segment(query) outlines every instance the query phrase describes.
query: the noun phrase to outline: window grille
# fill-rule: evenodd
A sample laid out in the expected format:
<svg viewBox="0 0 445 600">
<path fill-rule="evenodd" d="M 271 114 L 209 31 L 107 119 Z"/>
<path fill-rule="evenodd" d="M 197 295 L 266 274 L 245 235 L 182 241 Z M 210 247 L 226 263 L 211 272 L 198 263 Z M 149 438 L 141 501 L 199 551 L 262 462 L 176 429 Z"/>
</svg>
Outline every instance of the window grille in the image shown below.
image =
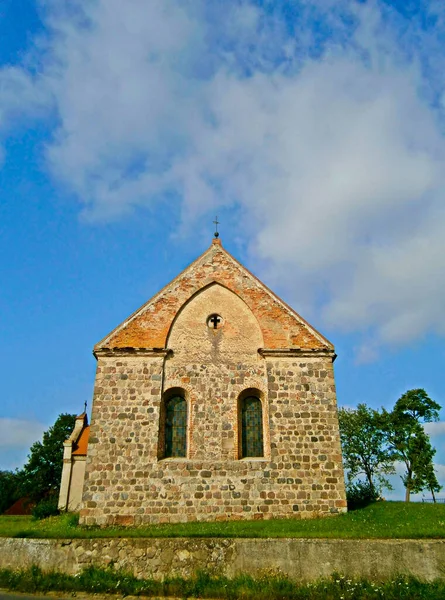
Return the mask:
<svg viewBox="0 0 445 600">
<path fill-rule="evenodd" d="M 262 405 L 260 399 L 253 396 L 245 398 L 242 402 L 241 418 L 242 440 L 242 457 L 260 457 L 264 456 L 263 441 L 263 432 Z"/>
<path fill-rule="evenodd" d="M 174 396 L 167 401 L 166 408 L 165 437 L 165 457 L 186 457 L 187 447 L 187 404 L 185 399 L 180 396 Z"/>
</svg>

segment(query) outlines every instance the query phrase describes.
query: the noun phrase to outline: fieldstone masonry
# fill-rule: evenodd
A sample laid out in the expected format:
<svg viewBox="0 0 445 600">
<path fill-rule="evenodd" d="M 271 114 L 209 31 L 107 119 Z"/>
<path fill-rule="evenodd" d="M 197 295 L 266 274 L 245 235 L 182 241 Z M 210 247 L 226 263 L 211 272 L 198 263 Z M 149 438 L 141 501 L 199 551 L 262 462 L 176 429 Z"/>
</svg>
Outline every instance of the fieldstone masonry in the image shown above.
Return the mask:
<svg viewBox="0 0 445 600">
<path fill-rule="evenodd" d="M 164 289 L 95 347 L 95 355 L 98 360 L 81 516 L 82 524 L 134 524 L 201 520 L 303 518 L 339 513 L 346 510 L 333 369 L 334 347 L 234 259 L 215 238 L 209 249 Z M 179 392 L 187 401 L 187 455 L 183 458 L 164 458 L 165 399 Z M 241 458 L 240 403 L 249 394 L 261 399 L 263 426 L 264 456 Z"/>
<path fill-rule="evenodd" d="M 445 540 L 385 540 L 285 539 L 245 539 L 201 538 L 149 539 L 67 539 L 63 540 L 0 538 L 0 569 L 25 569 L 35 565 L 47 572 L 55 571 L 75 575 L 87 567 L 110 568 L 132 573 L 135 577 L 162 580 L 168 577 L 190 577 L 202 570 L 213 575 L 232 577 L 242 574 L 260 577 L 282 574 L 296 581 L 314 581 L 340 574 L 350 577 L 379 581 L 393 579 L 399 576 L 411 576 L 428 582 L 445 578 Z"/>
</svg>

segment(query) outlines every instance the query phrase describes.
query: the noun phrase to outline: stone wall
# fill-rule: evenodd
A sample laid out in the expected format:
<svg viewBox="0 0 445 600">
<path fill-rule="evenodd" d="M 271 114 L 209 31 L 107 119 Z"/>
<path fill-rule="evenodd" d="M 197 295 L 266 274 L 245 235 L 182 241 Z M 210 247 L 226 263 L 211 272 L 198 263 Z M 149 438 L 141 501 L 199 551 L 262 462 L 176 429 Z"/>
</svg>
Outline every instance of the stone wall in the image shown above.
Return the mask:
<svg viewBox="0 0 445 600">
<path fill-rule="evenodd" d="M 98 360 L 81 516 L 82 524 L 129 524 L 232 519 L 304 518 L 346 511 L 346 506 L 332 362 L 335 356 L 333 346 L 243 267 L 215 239 L 208 251 L 95 347 Z M 166 400 L 179 391 L 187 403 L 187 450 L 185 458 L 165 458 L 164 428 Z M 262 406 L 264 451 L 261 458 L 242 457 L 240 417 L 242 399 L 249 394 L 259 398 Z"/>
<path fill-rule="evenodd" d="M 25 568 L 36 565 L 47 571 L 55 570 L 74 575 L 90 565 L 104 568 L 111 565 L 117 569 L 122 569 L 140 578 L 162 579 L 167 576 L 189 577 L 199 570 L 232 577 L 242 572 L 256 577 L 272 572 L 280 572 L 292 579 L 300 581 L 312 581 L 337 573 L 356 578 L 361 577 L 380 581 L 400 575 L 409 575 L 428 581 L 445 577 L 445 540 L 354 540 L 254 539 L 119 539 L 51 540 L 15 539 L 2 538 L 0 542 L 0 568 Z"/>
<path fill-rule="evenodd" d="M 81 516 L 83 524 L 136 524 L 167 521 L 282 518 L 305 518 L 317 515 L 334 514 L 345 510 L 344 490 L 332 363 L 331 357 L 305 358 L 260 357 L 255 364 L 178 365 L 161 357 L 138 357 L 102 357 L 99 361 L 88 455 L 84 502 Z M 165 390 L 179 386 L 184 390 L 189 407 L 189 432 L 188 457 L 184 459 L 163 459 L 159 455 L 159 425 L 161 421 L 162 385 Z M 238 399 L 243 390 L 253 388 L 262 396 L 265 451 L 265 458 L 239 459 Z"/>
</svg>

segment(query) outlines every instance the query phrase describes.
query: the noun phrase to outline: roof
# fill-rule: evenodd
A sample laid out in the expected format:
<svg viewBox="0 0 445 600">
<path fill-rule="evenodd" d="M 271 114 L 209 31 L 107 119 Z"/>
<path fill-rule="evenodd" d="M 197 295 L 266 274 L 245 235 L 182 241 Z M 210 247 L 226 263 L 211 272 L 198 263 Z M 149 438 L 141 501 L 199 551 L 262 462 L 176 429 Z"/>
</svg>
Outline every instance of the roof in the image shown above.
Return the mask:
<svg viewBox="0 0 445 600">
<path fill-rule="evenodd" d="M 217 283 L 234 292 L 247 304 L 257 319 L 263 335 L 265 349 L 280 350 L 327 350 L 333 353 L 334 349 L 332 344 L 223 248 L 219 239 L 214 239 L 209 248 L 157 294 L 131 315 L 95 346 L 95 352 L 104 349 L 161 349 L 167 347 L 169 331 L 179 311 L 191 298 L 211 284 Z"/>
<path fill-rule="evenodd" d="M 74 445 L 74 449 L 71 455 L 82 456 L 86 456 L 87 452 L 89 436 L 90 427 L 88 424 L 82 431 L 77 441 Z"/>
<path fill-rule="evenodd" d="M 29 498 L 25 497 L 22 497 L 12 504 L 3 514 L 12 516 L 17 515 L 30 515 L 35 504 L 31 502 Z"/>
</svg>

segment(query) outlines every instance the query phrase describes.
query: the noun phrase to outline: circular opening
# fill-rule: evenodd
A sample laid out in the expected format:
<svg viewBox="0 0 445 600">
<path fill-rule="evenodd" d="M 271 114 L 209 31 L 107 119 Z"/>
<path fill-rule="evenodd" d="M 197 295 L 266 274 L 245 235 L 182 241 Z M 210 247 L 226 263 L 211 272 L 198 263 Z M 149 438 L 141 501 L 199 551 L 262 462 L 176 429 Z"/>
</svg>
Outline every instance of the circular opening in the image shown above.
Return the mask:
<svg viewBox="0 0 445 600">
<path fill-rule="evenodd" d="M 207 319 L 207 326 L 211 329 L 212 329 L 216 330 L 221 328 L 222 327 L 224 322 L 222 317 L 218 314 L 215 313 L 210 315 Z"/>
</svg>

